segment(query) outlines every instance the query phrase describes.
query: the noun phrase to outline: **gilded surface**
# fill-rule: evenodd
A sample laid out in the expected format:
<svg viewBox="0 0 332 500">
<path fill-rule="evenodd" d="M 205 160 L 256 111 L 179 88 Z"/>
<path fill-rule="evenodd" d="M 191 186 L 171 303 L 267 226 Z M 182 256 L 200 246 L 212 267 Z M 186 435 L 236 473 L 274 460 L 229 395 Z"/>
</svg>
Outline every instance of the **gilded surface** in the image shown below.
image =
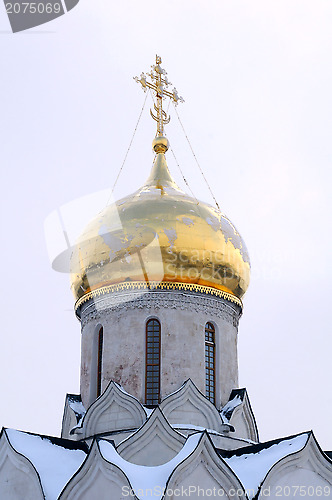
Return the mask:
<svg viewBox="0 0 332 500">
<path fill-rule="evenodd" d="M 169 146 L 167 138 L 163 136 L 164 126 L 169 120 L 162 107 L 163 99 L 170 98 L 176 104 L 183 101 L 174 87 L 172 93 L 165 89 L 171 84 L 167 79 L 165 70 L 161 68 L 161 58 L 156 55 L 156 63 L 149 74 L 142 73 L 140 78 L 135 78 L 146 92 L 147 88 L 155 93 L 157 101 L 155 108 L 158 116 L 152 115 L 157 122 L 157 132 L 153 144 L 156 157 L 150 176 L 142 188 L 105 209 L 88 225 L 74 248 L 71 260 L 71 277 L 73 293 L 78 300 L 106 287 L 122 283 L 146 283 L 148 288 L 150 283 L 163 283 L 184 284 L 188 286 L 205 287 L 204 290 L 215 289 L 225 294 L 224 299 L 233 297 L 240 299 L 248 288 L 250 275 L 250 266 L 248 254 L 243 240 L 231 222 L 215 208 L 186 195 L 176 184 L 171 177 L 166 163 L 165 154 Z"/>
<path fill-rule="evenodd" d="M 248 288 L 250 275 L 250 266 L 248 254 L 243 240 L 231 222 L 214 207 L 190 197 L 180 190 L 171 177 L 163 153 L 158 153 L 151 174 L 143 187 L 134 193 L 107 207 L 86 227 L 73 252 L 71 262 L 71 273 L 72 290 L 77 300 L 92 291 L 111 285 L 128 282 L 145 282 L 182 283 L 213 288 L 240 299 Z"/>
</svg>

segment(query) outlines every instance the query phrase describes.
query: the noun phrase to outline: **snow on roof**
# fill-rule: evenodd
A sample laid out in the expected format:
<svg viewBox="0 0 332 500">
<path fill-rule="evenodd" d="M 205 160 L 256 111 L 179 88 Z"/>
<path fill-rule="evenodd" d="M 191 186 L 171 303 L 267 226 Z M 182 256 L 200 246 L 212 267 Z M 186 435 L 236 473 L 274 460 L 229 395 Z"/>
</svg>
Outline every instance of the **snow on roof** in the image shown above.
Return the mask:
<svg viewBox="0 0 332 500">
<path fill-rule="evenodd" d="M 281 459 L 288 455 L 301 450 L 306 444 L 309 437 L 309 433 L 304 433 L 294 437 L 283 439 L 277 442 L 273 441 L 270 443 L 263 443 L 252 447 L 254 451 L 241 454 L 241 449 L 237 450 L 231 457 L 223 456 L 225 453 L 220 453 L 226 462 L 238 477 L 244 486 L 249 498 L 253 498 L 256 494 L 260 485 L 273 465 Z"/>
<path fill-rule="evenodd" d="M 191 430 L 199 431 L 202 432 L 206 430 L 209 434 L 213 434 L 218 435 L 222 437 L 225 437 L 225 433 L 219 432 L 213 429 L 209 429 L 201 426 L 190 424 L 178 424 L 174 423 L 176 424 L 172 424 L 172 427 L 176 429 Z M 234 430 L 234 428 L 228 424 L 223 424 L 225 427 L 229 429 Z M 243 439 L 243 441 L 249 443 L 253 442 L 247 439 Z"/>
<path fill-rule="evenodd" d="M 237 394 L 233 399 L 229 400 L 226 404 L 222 409 L 220 413 L 221 413 L 222 417 L 224 417 L 229 421 L 232 415 L 235 408 L 242 404 L 243 400 L 244 399 L 241 399 L 240 395 Z"/>
<path fill-rule="evenodd" d="M 197 433 L 190 436 L 179 453 L 170 461 L 162 465 L 152 467 L 133 464 L 125 460 L 120 456 L 112 445 L 107 440 L 99 440 L 99 446 L 102 456 L 109 462 L 119 467 L 125 474 L 129 480 L 132 488 L 139 499 L 151 497 L 149 490 L 159 487 L 154 490 L 154 499 L 159 500 L 162 498 L 163 491 L 170 476 L 176 467 L 188 457 L 196 448 L 203 433 Z"/>
<path fill-rule="evenodd" d="M 155 408 L 149 408 L 143 405 L 143 407 L 147 415 L 147 417 L 151 417 L 150 416 L 153 412 Z"/>
<path fill-rule="evenodd" d="M 86 412 L 86 410 L 81 400 L 80 396 L 69 394 L 68 397 L 68 403 L 69 407 L 74 411 L 79 420 Z"/>
<path fill-rule="evenodd" d="M 86 458 L 86 453 L 81 449 L 75 449 L 76 443 L 74 443 L 69 447 L 59 445 L 54 443 L 55 439 L 27 433 L 11 429 L 6 429 L 5 431 L 12 446 L 17 452 L 28 458 L 38 472 L 40 477 L 46 500 L 56 500 L 64 487 Z M 64 440 L 57 439 L 59 442 Z"/>
<path fill-rule="evenodd" d="M 204 427 L 196 425 L 190 424 L 178 424 L 174 423 L 176 424 L 172 424 L 172 427 L 178 429 L 183 429 L 194 430 L 202 432 L 206 430 L 209 433 L 218 435 L 222 436 L 224 435 L 215 430 L 211 429 L 207 429 Z"/>
</svg>

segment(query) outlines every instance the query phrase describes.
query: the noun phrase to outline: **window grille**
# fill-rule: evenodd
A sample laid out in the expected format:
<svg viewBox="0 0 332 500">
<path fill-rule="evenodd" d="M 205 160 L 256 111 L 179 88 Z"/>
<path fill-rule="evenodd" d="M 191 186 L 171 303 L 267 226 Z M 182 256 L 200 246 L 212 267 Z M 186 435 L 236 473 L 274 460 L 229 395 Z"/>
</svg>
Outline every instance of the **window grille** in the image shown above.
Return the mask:
<svg viewBox="0 0 332 500">
<path fill-rule="evenodd" d="M 151 406 L 159 405 L 160 400 L 160 350 L 161 328 L 160 322 L 156 319 L 149 319 L 146 324 L 146 399 L 146 405 Z"/>
<path fill-rule="evenodd" d="M 215 405 L 215 329 L 212 323 L 208 322 L 205 327 L 205 362 L 206 384 L 206 397 Z"/>
<path fill-rule="evenodd" d="M 97 396 L 98 398 L 101 394 L 102 386 L 102 376 L 103 346 L 103 327 L 101 327 L 98 333 L 98 343 L 97 364 Z"/>
</svg>

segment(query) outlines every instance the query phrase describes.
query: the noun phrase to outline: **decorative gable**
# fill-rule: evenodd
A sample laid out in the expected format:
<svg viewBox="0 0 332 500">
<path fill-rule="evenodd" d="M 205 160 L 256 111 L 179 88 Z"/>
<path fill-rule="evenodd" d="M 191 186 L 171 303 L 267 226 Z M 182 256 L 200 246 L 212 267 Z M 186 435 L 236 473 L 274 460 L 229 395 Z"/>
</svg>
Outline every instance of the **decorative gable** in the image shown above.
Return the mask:
<svg viewBox="0 0 332 500">
<path fill-rule="evenodd" d="M 185 437 L 173 429 L 168 422 L 159 408 L 156 408 L 142 427 L 136 432 L 128 438 L 118 445 L 117 450 L 121 457 L 128 461 L 138 465 L 155 466 L 163 464 L 169 461 L 177 455 L 185 443 Z"/>
<path fill-rule="evenodd" d="M 98 442 L 94 441 L 88 456 L 79 470 L 68 483 L 59 497 L 59 500 L 89 500 L 93 499 L 104 500 L 121 500 L 123 496 L 124 487 L 128 492 L 132 489 L 126 476 L 120 468 L 104 459 L 100 452 Z M 136 499 L 136 497 L 131 496 L 130 498 Z"/>
<path fill-rule="evenodd" d="M 228 494 L 235 491 L 237 500 L 243 500 L 247 499 L 244 488 L 240 481 L 226 463 L 218 456 L 212 443 L 206 431 L 200 440 L 198 445 L 192 454 L 191 454 L 181 463 L 176 468 L 172 474 L 167 484 L 165 500 L 174 500 L 177 491 L 186 491 L 193 498 L 198 498 L 201 496 L 211 496 L 214 489 L 218 492 L 218 497 L 229 498 L 233 498 Z"/>
<path fill-rule="evenodd" d="M 287 492 L 291 492 L 295 498 L 296 491 L 299 497 L 307 497 L 316 498 L 320 497 L 331 498 L 332 494 L 332 461 L 323 453 L 318 444 L 313 433 L 311 431 L 304 446 L 299 451 L 287 455 L 280 459 L 269 471 L 266 475 L 259 489 L 258 498 L 263 498 L 266 491 L 269 491 L 271 498 L 282 496 L 289 496 Z"/>
<path fill-rule="evenodd" d="M 146 414 L 144 408 L 137 399 L 122 390 L 115 382 L 111 381 L 104 392 L 88 409 L 82 421 L 81 426 L 74 429 L 75 433 L 80 434 L 80 438 L 87 438 L 93 436 L 121 430 L 136 429 L 140 427 L 146 421 Z"/>
<path fill-rule="evenodd" d="M 5 429 L 3 429 L 1 434 L 0 443 L 0 499 L 17 500 L 43 500 L 44 496 L 39 476 L 36 470 L 30 461 L 24 456 L 16 451 L 11 445 Z"/>
<path fill-rule="evenodd" d="M 193 382 L 189 378 L 179 390 L 168 396 L 160 403 L 160 408 L 165 416 L 172 426 L 187 424 L 198 426 L 207 429 L 212 429 L 218 432 L 225 431 L 221 417 L 214 405 L 201 393 Z"/>
</svg>

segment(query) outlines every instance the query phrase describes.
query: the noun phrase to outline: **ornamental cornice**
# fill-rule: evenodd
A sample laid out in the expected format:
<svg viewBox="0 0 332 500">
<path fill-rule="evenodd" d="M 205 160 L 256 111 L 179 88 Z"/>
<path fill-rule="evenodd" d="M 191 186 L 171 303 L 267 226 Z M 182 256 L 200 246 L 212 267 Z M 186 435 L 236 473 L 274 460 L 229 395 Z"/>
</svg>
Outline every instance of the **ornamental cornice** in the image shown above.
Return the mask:
<svg viewBox="0 0 332 500">
<path fill-rule="evenodd" d="M 240 299 L 228 292 L 214 288 L 198 284 L 177 282 L 160 281 L 152 281 L 148 282 L 142 281 L 130 281 L 100 287 L 87 293 L 77 300 L 75 307 L 75 311 L 79 317 L 80 310 L 83 304 L 102 295 L 107 295 L 120 292 L 139 291 L 140 293 L 144 293 L 161 290 L 176 291 L 186 291 L 214 297 L 221 298 L 231 303 L 235 304 L 242 309 L 242 302 Z"/>
<path fill-rule="evenodd" d="M 228 302 L 224 299 L 198 293 L 194 293 L 175 291 L 170 292 L 166 290 L 151 290 L 143 292 L 136 290 L 129 290 L 131 291 L 120 293 L 104 294 L 96 297 L 83 305 L 81 311 L 81 322 L 83 327 L 91 321 L 100 320 L 107 314 L 114 312 L 124 312 L 135 309 L 145 310 L 149 313 L 158 309 L 183 310 L 194 311 L 198 313 L 203 313 L 220 318 L 231 324 L 232 326 L 237 327 L 242 310 L 236 305 Z"/>
</svg>

